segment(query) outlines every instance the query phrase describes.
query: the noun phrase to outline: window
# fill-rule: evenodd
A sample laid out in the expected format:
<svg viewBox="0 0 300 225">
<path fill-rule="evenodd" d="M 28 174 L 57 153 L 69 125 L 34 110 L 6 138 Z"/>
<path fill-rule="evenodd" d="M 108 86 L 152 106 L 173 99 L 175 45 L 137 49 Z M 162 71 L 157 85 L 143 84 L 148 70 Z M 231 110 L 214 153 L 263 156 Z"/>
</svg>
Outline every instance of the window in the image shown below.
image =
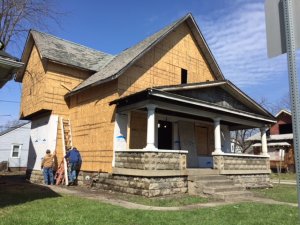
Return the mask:
<svg viewBox="0 0 300 225">
<path fill-rule="evenodd" d="M 292 124 L 280 124 L 279 127 L 279 134 L 284 134 L 293 133 L 292 128 Z"/>
<path fill-rule="evenodd" d="M 187 82 L 188 71 L 185 69 L 181 69 L 181 84 L 186 84 Z"/>
<path fill-rule="evenodd" d="M 12 148 L 12 155 L 11 153 L 12 157 L 13 158 L 17 158 L 21 155 L 20 154 L 21 145 L 13 145 Z"/>
</svg>

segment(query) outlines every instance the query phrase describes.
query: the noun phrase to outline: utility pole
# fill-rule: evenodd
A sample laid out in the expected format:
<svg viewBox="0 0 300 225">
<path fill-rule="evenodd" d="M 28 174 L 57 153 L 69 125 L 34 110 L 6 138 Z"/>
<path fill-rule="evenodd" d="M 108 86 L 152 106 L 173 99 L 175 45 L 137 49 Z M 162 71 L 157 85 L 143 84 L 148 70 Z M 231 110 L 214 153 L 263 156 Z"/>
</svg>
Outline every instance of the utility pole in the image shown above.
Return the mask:
<svg viewBox="0 0 300 225">
<path fill-rule="evenodd" d="M 300 47 L 300 17 L 299 13 L 300 9 L 300 0 L 266 0 L 265 4 L 267 37 L 268 51 L 269 58 L 282 54 L 287 53 L 288 70 L 288 74 L 290 97 L 292 116 L 294 149 L 297 181 L 298 203 L 298 215 L 300 220 L 300 144 L 300 109 L 299 84 L 297 72 L 296 57 L 296 49 Z"/>
<path fill-rule="evenodd" d="M 300 203 L 300 144 L 299 146 L 300 136 L 299 138 L 300 131 L 299 127 L 300 123 L 300 113 L 299 90 L 299 85 L 297 72 L 296 55 L 295 29 L 295 22 L 294 20 L 292 0 L 283 0 L 284 21 L 286 38 L 286 43 L 287 55 L 289 80 L 290 98 L 292 114 L 293 133 L 293 137 L 296 168 L 297 180 L 298 204 L 298 215 L 300 219 L 300 207 L 299 209 Z"/>
</svg>

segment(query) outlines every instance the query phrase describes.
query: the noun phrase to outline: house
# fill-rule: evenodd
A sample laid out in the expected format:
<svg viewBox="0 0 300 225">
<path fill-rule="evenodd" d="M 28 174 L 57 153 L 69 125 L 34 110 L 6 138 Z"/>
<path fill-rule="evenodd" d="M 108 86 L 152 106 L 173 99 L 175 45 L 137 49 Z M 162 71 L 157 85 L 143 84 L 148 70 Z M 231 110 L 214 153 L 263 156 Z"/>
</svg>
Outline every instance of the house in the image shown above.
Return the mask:
<svg viewBox="0 0 300 225">
<path fill-rule="evenodd" d="M 272 115 L 224 77 L 192 15 L 188 14 L 132 47 L 127 49 L 116 55 L 111 55 L 37 31 L 30 31 L 21 61 L 27 64 L 15 80 L 23 84 L 21 108 L 21 118 L 32 120 L 31 142 L 32 151 L 28 163 L 28 173 L 31 180 L 41 179 L 40 166 L 40 159 L 44 154 L 46 148 L 57 151 L 58 163 L 62 160 L 66 146 L 75 146 L 80 150 L 83 160 L 80 176 L 83 182 L 97 174 L 97 185 L 102 188 L 151 196 L 188 192 L 188 169 L 193 168 L 195 173 L 201 169 L 226 176 L 241 182 L 251 177 L 252 182 L 267 183 L 270 171 L 266 139 L 266 127 L 275 121 Z M 263 150 L 263 155 L 230 154 L 230 131 L 237 129 L 261 127 Z M 65 140 L 66 131 L 71 139 Z"/>
<path fill-rule="evenodd" d="M 293 143 L 292 117 L 291 112 L 284 109 L 277 113 L 275 117 L 277 122 L 270 127 L 267 133 L 268 147 L 270 158 L 270 169 L 277 170 L 281 166 L 283 170 L 293 172 L 295 172 L 295 163 Z M 261 145 L 259 142 L 260 138 L 260 134 L 255 134 L 246 140 L 252 142 L 253 152 L 255 154 L 261 154 Z"/>
<path fill-rule="evenodd" d="M 7 169 L 11 171 L 26 171 L 29 146 L 30 131 L 31 127 L 31 122 L 23 122 L 19 124 L 8 128 L 0 133 L 0 163 L 2 164 L 1 168 L 6 170 Z"/>
<path fill-rule="evenodd" d="M 12 56 L 3 50 L 4 46 L 2 42 L 0 40 L 0 88 L 2 88 L 5 84 L 8 81 L 12 79 L 13 74 L 17 72 L 17 70 L 21 68 L 23 65 L 23 63 L 21 62 L 16 58 Z"/>
</svg>

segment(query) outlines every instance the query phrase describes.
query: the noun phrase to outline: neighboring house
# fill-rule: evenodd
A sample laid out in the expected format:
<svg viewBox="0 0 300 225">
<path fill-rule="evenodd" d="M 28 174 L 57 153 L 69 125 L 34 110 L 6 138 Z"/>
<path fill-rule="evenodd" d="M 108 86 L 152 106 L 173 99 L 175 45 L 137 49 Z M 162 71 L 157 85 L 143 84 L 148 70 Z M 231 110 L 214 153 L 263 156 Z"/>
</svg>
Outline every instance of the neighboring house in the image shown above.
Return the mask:
<svg viewBox="0 0 300 225">
<path fill-rule="evenodd" d="M 26 65 L 22 73 L 18 74 L 16 80 L 23 83 L 21 110 L 21 118 L 32 120 L 31 142 L 32 146 L 28 164 L 28 170 L 32 181 L 40 177 L 40 159 L 45 153 L 46 148 L 57 151 L 58 162 L 61 161 L 65 150 L 63 146 L 74 145 L 80 150 L 83 160 L 80 179 L 89 179 L 94 173 L 102 178 L 98 180 L 100 186 L 116 190 L 150 196 L 186 192 L 188 187 L 187 182 L 188 168 L 212 170 L 222 175 L 234 175 L 241 180 L 257 176 L 262 181 L 268 180 L 269 171 L 267 148 L 261 156 L 248 156 L 231 154 L 230 130 L 261 127 L 263 136 L 262 143 L 266 147 L 266 138 L 265 127 L 276 121 L 272 115 L 224 77 L 204 39 L 192 15 L 188 14 L 139 43 L 117 55 L 111 55 L 37 31 L 30 31 L 22 58 Z M 70 122 L 71 130 L 67 129 L 73 143 L 63 143 L 65 127 Z M 168 191 L 164 190 L 168 184 Z M 166 184 L 163 188 L 161 182 Z"/>
<path fill-rule="evenodd" d="M 5 130 L 0 133 L 0 163 L 7 165 L 10 171 L 25 171 L 27 167 L 28 152 L 29 148 L 29 144 L 31 124 L 30 122 L 23 123 L 16 125 Z"/>
<path fill-rule="evenodd" d="M 231 153 L 243 153 L 243 150 L 241 146 L 237 143 L 236 139 L 232 138 L 231 139 Z"/>
<path fill-rule="evenodd" d="M 292 172 L 295 172 L 295 162 L 293 144 L 292 118 L 291 114 L 292 113 L 286 110 L 282 110 L 276 114 L 276 118 L 277 122 L 271 126 L 267 133 L 268 147 L 269 151 L 268 152 L 270 156 L 270 168 L 276 170 L 280 165 L 281 160 L 281 165 L 284 170 Z M 261 153 L 260 134 L 256 134 L 246 140 L 253 142 L 253 150 L 252 150 L 254 154 L 259 154 Z"/>
<path fill-rule="evenodd" d="M 5 84 L 8 81 L 12 79 L 13 74 L 17 72 L 17 70 L 21 68 L 23 65 L 23 63 L 21 62 L 16 58 L 7 53 L 3 50 L 1 49 L 4 47 L 2 43 L 0 41 L 0 88 L 2 88 Z"/>
</svg>

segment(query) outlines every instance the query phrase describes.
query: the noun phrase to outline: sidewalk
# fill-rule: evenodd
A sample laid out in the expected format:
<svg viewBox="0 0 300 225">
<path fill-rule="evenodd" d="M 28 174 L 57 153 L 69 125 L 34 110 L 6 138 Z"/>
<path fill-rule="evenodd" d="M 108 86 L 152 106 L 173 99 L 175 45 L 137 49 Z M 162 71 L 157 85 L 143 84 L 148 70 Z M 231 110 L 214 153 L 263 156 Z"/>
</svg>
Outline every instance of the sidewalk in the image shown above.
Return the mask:
<svg viewBox="0 0 300 225">
<path fill-rule="evenodd" d="M 144 205 L 123 200 L 110 197 L 104 194 L 98 193 L 100 192 L 95 193 L 83 191 L 78 189 L 68 187 L 68 188 L 56 186 L 46 186 L 54 191 L 61 194 L 73 195 L 93 200 L 97 200 L 106 203 L 122 207 L 129 209 L 152 210 L 157 211 L 174 211 L 191 210 L 201 208 L 207 208 L 220 206 L 240 203 L 245 202 L 254 202 L 267 204 L 286 205 L 296 207 L 299 205 L 295 203 L 291 203 L 281 202 L 270 199 L 256 197 L 252 197 L 240 199 L 236 199 L 231 201 L 220 201 L 204 203 L 199 203 L 191 205 L 182 206 L 174 207 L 161 207 Z"/>
<path fill-rule="evenodd" d="M 296 181 L 294 180 L 280 180 L 280 184 L 295 185 L 296 185 Z M 274 184 L 279 184 L 279 180 L 277 179 L 271 179 L 271 182 Z"/>
</svg>

